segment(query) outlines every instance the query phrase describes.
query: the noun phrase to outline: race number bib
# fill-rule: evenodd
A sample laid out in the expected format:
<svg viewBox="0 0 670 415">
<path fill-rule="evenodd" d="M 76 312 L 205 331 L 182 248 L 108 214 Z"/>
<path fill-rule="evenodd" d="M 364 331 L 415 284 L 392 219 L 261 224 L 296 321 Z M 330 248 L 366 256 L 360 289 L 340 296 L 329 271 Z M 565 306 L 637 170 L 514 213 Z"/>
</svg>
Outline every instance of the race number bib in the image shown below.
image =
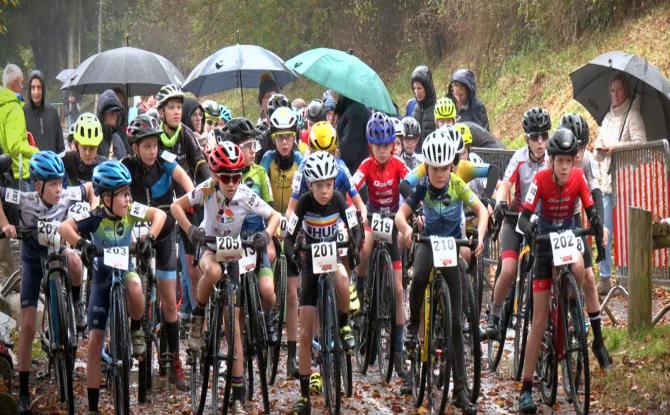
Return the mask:
<svg viewBox="0 0 670 415">
<path fill-rule="evenodd" d="M 127 271 L 129 262 L 129 247 L 112 247 L 110 248 L 105 248 L 103 251 L 103 263 L 109 267 L 121 270 Z"/>
<path fill-rule="evenodd" d="M 68 213 L 68 219 L 72 219 L 78 221 L 88 218 L 90 215 L 90 205 L 86 202 L 77 202 L 69 208 Z"/>
<path fill-rule="evenodd" d="M 60 226 L 60 222 L 54 221 L 38 221 L 37 225 L 38 239 L 38 243 L 42 246 L 53 248 L 60 247 L 60 241 L 61 243 L 60 235 L 58 232 L 58 227 Z"/>
<path fill-rule="evenodd" d="M 531 183 L 531 184 L 526 194 L 526 196 L 524 202 L 528 204 L 532 204 L 535 200 L 538 191 L 538 187 L 535 183 Z"/>
<path fill-rule="evenodd" d="M 161 158 L 169 163 L 174 163 L 177 157 L 176 154 L 173 153 L 167 150 L 163 150 L 163 151 L 161 154 Z"/>
<path fill-rule="evenodd" d="M 20 200 L 20 193 L 17 189 L 7 188 L 5 190 L 5 202 L 13 204 L 19 204 Z"/>
<path fill-rule="evenodd" d="M 346 209 L 345 214 L 346 212 L 347 225 L 350 229 L 358 225 L 358 219 L 356 214 L 356 210 L 354 207 L 350 207 Z"/>
<path fill-rule="evenodd" d="M 231 261 L 239 259 L 242 256 L 243 252 L 241 241 L 239 236 L 235 238 L 231 237 L 216 237 L 216 246 L 215 259 L 220 262 L 225 261 Z"/>
<path fill-rule="evenodd" d="M 295 228 L 298 222 L 298 218 L 296 214 L 292 213 L 287 222 L 287 233 L 293 235 L 295 230 Z"/>
<path fill-rule="evenodd" d="M 74 186 L 70 187 L 66 187 L 63 191 L 63 196 L 67 198 L 68 199 L 76 201 L 81 201 L 82 199 L 82 192 L 80 187 L 78 186 Z"/>
<path fill-rule="evenodd" d="M 393 220 L 390 218 L 384 218 L 380 215 L 375 213 L 372 217 L 371 226 L 374 240 L 380 240 L 388 243 L 392 243 Z"/>
<path fill-rule="evenodd" d="M 349 237 L 347 228 L 343 222 L 338 222 L 338 226 L 337 241 L 339 243 L 345 243 L 349 241 Z M 347 255 L 348 249 L 349 248 L 338 248 L 338 255 L 339 257 L 343 257 Z"/>
<path fill-rule="evenodd" d="M 458 252 L 456 243 L 454 237 L 448 237 L 430 236 L 430 239 L 433 256 L 433 265 L 435 268 L 454 267 L 458 265 Z"/>
<path fill-rule="evenodd" d="M 558 266 L 575 263 L 579 257 L 579 250 L 578 243 L 583 246 L 581 238 L 577 238 L 571 230 L 568 230 L 558 233 L 553 232 L 549 234 L 553 257 L 553 262 L 555 266 Z"/>
<path fill-rule="evenodd" d="M 239 266 L 239 272 L 244 273 L 252 271 L 256 268 L 257 256 L 256 250 L 252 246 L 244 248 L 242 256 L 238 262 Z"/>
<path fill-rule="evenodd" d="M 302 173 L 300 172 L 295 172 L 292 180 L 292 184 L 291 188 L 294 193 L 298 193 L 300 190 L 302 178 Z"/>
<path fill-rule="evenodd" d="M 147 211 L 149 207 L 141 203 L 133 202 L 130 208 L 130 215 L 142 219 L 144 219 Z"/>
<path fill-rule="evenodd" d="M 286 238 L 288 223 L 287 219 L 283 216 L 282 216 L 279 223 L 278 228 L 278 234 L 280 239 Z"/>
<path fill-rule="evenodd" d="M 334 271 L 337 265 L 337 251 L 335 242 L 324 242 L 320 243 L 311 244 L 312 264 L 312 270 L 314 274 L 320 274 L 332 272 Z"/>
</svg>

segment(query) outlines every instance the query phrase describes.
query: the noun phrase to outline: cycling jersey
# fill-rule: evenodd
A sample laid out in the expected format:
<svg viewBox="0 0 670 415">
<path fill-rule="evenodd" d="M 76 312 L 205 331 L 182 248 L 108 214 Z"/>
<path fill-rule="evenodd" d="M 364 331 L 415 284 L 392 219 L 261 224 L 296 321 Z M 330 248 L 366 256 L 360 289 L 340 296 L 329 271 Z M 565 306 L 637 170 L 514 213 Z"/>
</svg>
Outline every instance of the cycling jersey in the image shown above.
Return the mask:
<svg viewBox="0 0 670 415">
<path fill-rule="evenodd" d="M 400 153 L 400 157 L 405 163 L 405 164 L 410 171 L 414 169 L 420 164 L 424 161 L 423 157 L 421 154 L 415 153 L 411 155 L 408 154 L 404 152 Z"/>
<path fill-rule="evenodd" d="M 286 212 L 291 195 L 293 177 L 297 170 L 303 159 L 303 155 L 299 151 L 295 150 L 290 158 L 284 160 L 280 159 L 278 152 L 275 150 L 269 150 L 264 155 L 260 164 L 266 171 L 270 181 L 274 200 L 273 207 L 280 212 Z"/>
<path fill-rule="evenodd" d="M 515 152 L 506 169 L 503 180 L 513 183 L 515 187 L 514 198 L 512 202 L 511 208 L 518 211 L 521 211 L 523 201 L 536 173 L 548 165 L 548 156 L 546 153 L 542 162 L 538 162 L 531 160 L 528 147 L 525 147 Z"/>
<path fill-rule="evenodd" d="M 106 160 L 105 158 L 99 155 L 96 156 L 96 161 L 91 165 L 87 165 L 82 162 L 78 152 L 75 150 L 66 152 L 62 157 L 69 185 L 78 185 L 92 180 L 92 173 L 94 168 L 100 163 Z"/>
<path fill-rule="evenodd" d="M 576 203 L 580 198 L 586 210 L 595 205 L 582 170 L 578 168 L 573 168 L 565 185 L 560 186 L 555 182 L 553 169 L 545 169 L 536 174 L 529 188 L 524 201 L 523 208 L 534 212 L 541 201 L 539 212 L 539 228 L 561 228 L 572 227 Z"/>
<path fill-rule="evenodd" d="M 267 203 L 272 205 L 273 197 L 271 186 L 266 172 L 259 164 L 253 164 L 243 172 L 242 183 L 251 189 Z M 263 230 L 265 226 L 262 218 L 255 214 L 250 214 L 245 218 L 242 229 L 242 234 L 258 232 Z"/>
<path fill-rule="evenodd" d="M 100 206 L 90 212 L 88 217 L 76 222 L 77 229 L 79 234 L 90 234 L 92 243 L 100 250 L 112 247 L 126 247 L 131 245 L 132 239 L 132 230 L 137 223 L 147 221 L 146 214 L 139 217 L 128 214 L 122 217 L 113 217 L 108 215 L 104 207 Z M 130 205 L 129 210 L 133 207 Z"/>
<path fill-rule="evenodd" d="M 404 162 L 398 157 L 394 155 L 383 166 L 379 163 L 371 156 L 365 159 L 361 164 L 353 177 L 354 184 L 359 191 L 363 185 L 367 185 L 368 191 L 368 210 L 372 213 L 378 212 L 379 213 L 388 214 L 396 212 L 399 206 L 399 186 L 400 182 L 408 174 L 408 170 Z"/>
<path fill-rule="evenodd" d="M 169 147 L 161 140 L 159 140 L 159 158 L 170 162 L 175 161 L 184 169 L 189 177 L 196 183 L 200 183 L 210 176 L 209 168 L 192 130 L 182 124 L 179 133 L 179 137 L 173 146 Z M 178 183 L 174 183 L 177 197 L 182 196 L 185 192 Z"/>
<path fill-rule="evenodd" d="M 489 171 L 489 164 L 479 164 L 466 160 L 460 160 L 457 166 L 455 174 L 460 178 L 467 183 L 477 178 L 486 178 Z M 424 163 L 420 163 L 417 167 L 412 170 L 404 179 L 409 185 L 411 189 L 418 185 L 423 179 L 427 177 L 427 165 Z"/>
<path fill-rule="evenodd" d="M 273 214 L 273 209 L 252 190 L 243 185 L 239 186 L 231 201 L 219 189 L 216 181 L 210 178 L 197 186 L 188 196 L 191 206 L 204 205 L 204 220 L 200 225 L 209 236 L 239 236 L 245 218 L 251 213 L 256 213 L 266 220 Z"/>
<path fill-rule="evenodd" d="M 446 189 L 436 191 L 429 182 L 428 178 L 424 178 L 404 202 L 414 211 L 422 201 L 425 220 L 424 235 L 435 235 L 447 237 L 462 238 L 463 234 L 462 229 L 463 203 L 472 208 L 479 201 L 477 197 L 462 179 L 452 172 Z"/>
<path fill-rule="evenodd" d="M 348 169 L 341 159 L 336 159 L 338 170 L 335 180 L 335 189 L 343 195 L 347 195 L 352 198 L 358 194 Z M 302 161 L 302 162 L 293 178 L 291 199 L 296 200 L 303 194 L 309 191 L 306 179 L 303 174 L 306 164 L 306 159 Z"/>
</svg>

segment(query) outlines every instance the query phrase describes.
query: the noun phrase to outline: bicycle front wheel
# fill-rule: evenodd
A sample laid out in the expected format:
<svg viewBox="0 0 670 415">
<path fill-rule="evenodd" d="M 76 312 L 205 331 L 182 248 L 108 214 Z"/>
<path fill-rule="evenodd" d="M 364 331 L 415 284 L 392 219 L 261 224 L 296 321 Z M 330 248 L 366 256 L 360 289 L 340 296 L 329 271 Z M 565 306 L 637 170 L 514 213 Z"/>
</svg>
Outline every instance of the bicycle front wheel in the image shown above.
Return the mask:
<svg viewBox="0 0 670 415">
<path fill-rule="evenodd" d="M 268 414 L 270 410 L 269 401 L 269 394 L 267 380 L 267 370 L 266 366 L 268 358 L 268 346 L 264 315 L 262 308 L 257 280 L 253 272 L 245 275 L 248 290 L 247 303 L 249 320 L 250 324 L 247 328 L 247 338 L 251 347 L 246 351 L 250 353 L 249 359 L 255 359 L 258 368 L 259 382 L 262 398 L 264 413 Z M 251 370 L 247 375 L 252 379 L 255 374 Z M 249 399 L 252 399 L 252 394 L 250 388 Z M 251 333 L 253 337 L 248 337 Z"/>
<path fill-rule="evenodd" d="M 476 402 L 479 395 L 481 383 L 481 351 L 479 317 L 478 309 L 472 284 L 471 276 L 465 273 L 464 263 L 461 261 L 462 282 L 463 312 L 463 341 L 465 364 L 465 389 L 472 403 Z"/>
<path fill-rule="evenodd" d="M 131 351 L 130 332 L 128 324 L 128 320 L 125 290 L 119 285 L 115 285 L 112 289 L 111 297 L 110 318 L 110 355 L 112 362 L 112 374 L 113 380 L 112 385 L 115 408 L 116 415 L 124 415 L 129 414 L 129 375 L 131 363 L 130 349 Z"/>
<path fill-rule="evenodd" d="M 270 348 L 268 355 L 268 377 L 270 385 L 274 385 L 278 369 L 280 357 L 281 346 L 283 333 L 283 329 L 286 317 L 287 280 L 287 261 L 285 255 L 281 254 L 276 261 L 274 273 L 275 279 L 275 293 L 276 297 L 275 310 L 277 318 L 276 325 L 277 343 Z"/>
<path fill-rule="evenodd" d="M 514 325 L 515 331 L 513 355 L 513 361 L 514 379 L 520 382 L 522 374 L 527 340 L 531 318 L 532 304 L 531 275 L 525 272 L 528 267 L 529 255 L 524 255 L 520 266 L 517 287 L 517 299 L 514 310 Z"/>
<path fill-rule="evenodd" d="M 331 281 L 332 275 L 322 276 L 321 298 L 319 303 L 321 326 L 320 328 L 321 332 L 319 337 L 321 341 L 321 373 L 324 383 L 324 392 L 325 403 L 330 415 L 335 415 L 340 413 L 341 398 L 341 368 L 340 364 L 343 351 L 341 346 L 338 322 L 334 288 Z"/>
<path fill-rule="evenodd" d="M 431 286 L 431 300 L 429 316 L 428 339 L 428 360 L 426 380 L 426 394 L 428 409 L 428 413 L 433 414 L 437 413 L 443 414 L 448 400 L 453 355 L 451 301 L 450 290 L 441 272 L 436 271 Z"/>
<path fill-rule="evenodd" d="M 499 325 L 498 339 L 496 339 L 489 337 L 487 351 L 490 372 L 496 372 L 501 360 L 507 335 L 507 328 L 513 311 L 515 295 L 515 283 L 510 289 L 504 301 Z M 497 283 L 502 265 L 499 259 L 495 281 Z M 494 290 L 492 290 L 490 303 L 494 304 Z"/>
<path fill-rule="evenodd" d="M 393 371 L 393 356 L 395 352 L 393 341 L 393 337 L 395 333 L 395 296 L 394 277 L 392 263 L 390 256 L 387 250 L 383 250 L 379 256 L 379 262 L 376 268 L 378 273 L 375 279 L 377 286 L 375 290 L 376 294 L 377 314 L 376 312 L 377 321 L 375 325 L 376 329 L 375 335 L 377 348 L 377 365 L 382 381 L 390 382 Z"/>
<path fill-rule="evenodd" d="M 223 293 L 223 302 L 222 306 L 225 311 L 220 315 L 225 317 L 225 337 L 226 351 L 224 359 L 226 366 L 224 385 L 224 390 L 222 406 L 222 413 L 227 414 L 231 403 L 232 377 L 233 364 L 236 359 L 234 343 L 235 345 L 235 296 L 232 285 L 229 281 L 225 286 Z M 237 358 L 242 358 L 240 355 Z"/>
<path fill-rule="evenodd" d="M 49 296 L 50 300 L 49 325 L 51 332 L 52 340 L 57 341 L 61 348 L 54 354 L 54 362 L 60 397 L 61 402 L 66 404 L 67 410 L 70 415 L 74 414 L 75 406 L 73 392 L 73 376 L 74 356 L 71 349 L 71 336 L 76 336 L 74 329 L 74 322 L 71 316 L 71 302 L 65 285 L 63 281 L 64 274 L 59 276 L 51 276 L 49 286 L 50 292 Z"/>
</svg>

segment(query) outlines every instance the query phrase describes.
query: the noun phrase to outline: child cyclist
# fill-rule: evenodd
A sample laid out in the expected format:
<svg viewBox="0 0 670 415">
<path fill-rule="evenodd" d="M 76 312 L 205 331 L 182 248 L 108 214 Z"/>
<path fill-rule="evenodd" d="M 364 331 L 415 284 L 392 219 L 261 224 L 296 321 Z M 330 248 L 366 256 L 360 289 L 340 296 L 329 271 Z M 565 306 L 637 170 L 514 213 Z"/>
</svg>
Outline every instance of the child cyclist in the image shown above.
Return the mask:
<svg viewBox="0 0 670 415">
<path fill-rule="evenodd" d="M 259 165 L 255 163 L 255 155 L 260 146 L 255 137 L 255 129 L 248 118 L 237 117 L 230 120 L 222 131 L 222 137 L 238 146 L 243 153 L 245 165 L 242 174 L 242 183 L 252 190 L 264 201 L 270 205 L 273 201 L 273 194 L 266 171 Z M 261 268 L 256 271 L 258 276 L 260 294 L 263 305 L 268 341 L 270 345 L 275 345 L 278 339 L 272 313 L 276 300 L 273 276 L 271 266 L 276 256 L 274 243 L 269 243 L 263 253 L 263 263 Z M 242 227 L 241 234 L 243 238 L 265 229 L 265 224 L 262 217 L 252 213 L 245 217 Z"/>
<path fill-rule="evenodd" d="M 285 244 L 286 249 L 292 252 L 297 234 L 302 230 L 306 243 L 329 242 L 337 241 L 338 224 L 340 220 L 348 224 L 346 213 L 347 206 L 344 197 L 334 190 L 338 168 L 334 157 L 326 152 L 318 151 L 309 155 L 303 171 L 310 191 L 300 197 L 294 212 L 289 219 Z M 310 395 L 311 361 L 311 348 L 317 313 L 318 279 L 312 274 L 312 257 L 307 251 L 301 260 L 300 331 L 300 346 L 299 375 L 301 396 L 290 413 L 296 415 L 309 415 L 311 411 Z M 338 264 L 335 270 L 334 282 L 337 302 L 339 326 L 343 328 L 348 326 L 349 297 L 348 292 L 348 274 L 338 255 Z M 348 257 L 352 265 L 356 260 L 361 233 L 358 225 L 351 227 L 352 236 Z M 298 256 L 290 252 L 286 255 L 294 262 L 299 261 Z M 345 341 L 344 349 L 353 346 L 353 341 L 347 346 Z"/>
<path fill-rule="evenodd" d="M 245 164 L 244 157 L 240 148 L 231 142 L 226 141 L 211 151 L 208 162 L 214 176 L 200 184 L 193 190 L 175 201 L 171 207 L 171 211 L 177 222 L 195 246 L 203 245 L 205 236 L 238 237 L 245 219 L 250 213 L 256 213 L 268 222 L 266 228 L 253 236 L 254 248 L 261 250 L 265 247 L 278 226 L 281 215 L 275 211 L 248 187 L 240 185 Z M 190 349 L 197 352 L 201 350 L 205 308 L 214 286 L 222 276 L 221 264 L 216 260 L 212 251 L 204 250 L 199 260 L 199 267 L 203 274 L 195 291 L 196 304 L 192 312 L 189 345 Z M 243 404 L 245 400 L 244 373 L 244 359 L 242 355 L 242 339 L 240 333 L 240 310 L 236 306 L 235 315 L 235 341 L 234 350 L 237 357 L 232 368 L 233 406 L 233 414 L 246 414 Z M 190 223 L 185 211 L 196 205 L 204 205 L 204 221 L 198 225 Z M 237 262 L 227 263 L 229 278 L 239 280 L 239 267 Z"/>
<path fill-rule="evenodd" d="M 101 356 L 109 308 L 109 298 L 112 281 L 112 269 L 103 263 L 101 258 L 94 258 L 94 252 L 105 248 L 130 246 L 132 238 L 132 229 L 137 222 L 144 221 L 152 222 L 146 238 L 138 242 L 138 249 L 144 252 L 152 248 L 152 243 L 160 233 L 166 219 L 166 214 L 158 209 L 149 207 L 141 218 L 130 215 L 131 194 L 130 187 L 132 180 L 129 170 L 119 161 L 113 160 L 101 163 L 93 170 L 92 181 L 94 191 L 101 199 L 101 205 L 91 212 L 89 217 L 79 220 L 69 219 L 60 226 L 59 232 L 64 239 L 80 251 L 84 262 L 93 269 L 93 276 L 88 314 L 89 337 L 87 362 L 87 381 L 89 413 L 97 413 L 101 378 Z M 141 280 L 129 260 L 128 271 L 124 277 L 127 294 L 133 355 L 140 356 L 145 353 L 145 338 L 141 323 L 144 307 L 144 301 Z M 90 235 L 90 241 L 79 235 Z"/>
<path fill-rule="evenodd" d="M 395 131 L 395 143 L 393 151 L 394 155 L 399 157 L 403 150 L 402 146 L 402 142 L 405 137 L 405 131 L 404 126 L 402 122 L 399 118 L 391 117 L 392 121 L 394 125 Z"/>
<path fill-rule="evenodd" d="M 392 153 L 395 140 L 395 128 L 391 119 L 383 113 L 375 112 L 367 122 L 366 133 L 369 150 L 371 155 L 363 161 L 354 175 L 354 183 L 359 190 L 365 184 L 368 189 L 368 212 L 389 215 L 397 213 L 400 201 L 399 187 L 400 181 L 407 175 L 408 170 L 404 162 Z M 366 224 L 364 242 L 362 247 L 360 262 L 356 270 L 359 297 L 364 298 L 365 279 L 368 272 L 369 258 L 372 251 L 374 242 L 371 229 Z M 392 235 L 393 242 L 388 245 L 392 262 L 394 279 L 395 299 L 403 299 L 402 272 L 402 265 L 400 255 L 400 248 L 397 242 L 397 231 L 394 227 Z M 402 301 L 396 301 L 395 319 L 396 333 L 394 340 L 396 353 L 394 366 L 399 369 L 403 367 L 402 362 L 403 334 L 405 315 Z"/>
<path fill-rule="evenodd" d="M 438 129 L 447 125 L 454 125 L 457 114 L 456 104 L 449 98 L 445 97 L 437 100 L 434 109 L 434 115 L 436 124 L 436 128 Z"/>
<path fill-rule="evenodd" d="M 33 155 L 29 163 L 30 176 L 34 183 L 35 192 L 18 192 L 12 189 L 0 188 L 0 195 L 3 201 L 15 200 L 20 215 L 19 224 L 30 229 L 37 228 L 39 221 L 55 222 L 56 226 L 67 218 L 69 208 L 79 201 L 92 201 L 93 193 L 90 184 L 63 189 L 65 171 L 61 159 L 52 151 L 42 151 Z M 21 413 L 30 413 L 29 375 L 32 359 L 32 344 L 35 332 L 36 311 L 41 282 L 44 275 L 41 259 L 47 256 L 47 248 L 39 243 L 37 235 L 26 239 L 21 250 L 22 269 L 20 297 L 21 307 L 20 315 L 18 365 L 19 375 L 19 406 Z M 81 297 L 82 264 L 77 255 L 68 249 L 63 252 L 68 260 L 68 269 L 72 284 L 72 295 L 74 303 L 76 324 L 78 328 L 84 328 L 86 324 Z M 2 204 L 0 204 L 0 225 L 7 238 L 16 237 L 15 225 L 8 222 Z M 12 193 L 18 197 L 12 198 Z"/>
<path fill-rule="evenodd" d="M 462 213 L 464 203 L 475 212 L 479 220 L 478 231 L 478 245 L 475 251 L 475 256 L 481 254 L 488 223 L 488 213 L 485 207 L 468 187 L 466 183 L 455 174 L 453 164 L 461 139 L 455 129 L 449 127 L 433 131 L 425 140 L 422 150 L 425 162 L 428 166 L 428 177 L 422 180 L 400 208 L 395 218 L 396 224 L 406 245 L 410 245 L 413 231 L 406 219 L 422 204 L 426 223 L 423 232 L 424 237 L 434 235 L 459 239 L 465 237 L 462 227 Z M 410 290 L 410 320 L 407 331 L 407 339 L 408 349 L 416 346 L 417 337 L 424 294 L 433 262 L 431 245 L 420 244 L 416 249 L 413 265 L 414 275 Z M 458 357 L 463 355 L 462 318 L 452 318 L 452 331 L 454 363 L 454 405 L 467 414 L 476 414 L 476 409 L 470 401 L 464 387 L 465 373 L 464 360 Z M 455 268 L 448 268 L 446 278 L 451 294 L 452 316 L 462 316 L 461 273 Z M 460 256 L 469 255 L 469 248 L 461 248 Z"/>
<path fill-rule="evenodd" d="M 173 181 L 177 183 L 187 192 L 192 191 L 194 187 L 186 172 L 173 160 L 166 160 L 159 158 L 158 143 L 161 131 L 157 120 L 145 114 L 140 114 L 128 126 L 128 139 L 134 154 L 121 160 L 129 170 L 133 181 L 130 187 L 133 201 L 160 209 L 167 214 L 166 223 L 153 243 L 156 254 L 156 271 L 162 316 L 166 333 L 168 350 L 171 356 L 171 364 L 168 370 L 168 380 L 182 391 L 189 390 L 179 355 L 179 322 L 176 297 L 176 270 L 177 266 L 175 221 L 169 211 L 174 195 Z"/>
<path fill-rule="evenodd" d="M 400 157 L 405 163 L 407 167 L 410 171 L 418 166 L 423 160 L 423 158 L 421 154 L 416 153 L 417 145 L 421 137 L 421 129 L 419 124 L 414 117 L 404 117 L 402 120 L 404 131 L 404 135 L 401 140 L 402 148 L 402 152 L 400 153 Z"/>
<path fill-rule="evenodd" d="M 575 228 L 574 213 L 577 201 L 580 200 L 586 211 L 590 226 L 594 231 L 598 248 L 598 256 L 602 259 L 604 237 L 603 226 L 590 193 L 588 185 L 581 169 L 573 167 L 578 148 L 577 139 L 570 130 L 561 128 L 554 132 L 547 145 L 547 150 L 551 163 L 550 167 L 537 173 L 526 195 L 518 226 L 531 242 L 536 236 Z M 535 272 L 533 278 L 533 305 L 531 329 L 528 337 L 523 369 L 521 394 L 519 400 L 518 407 L 519 413 L 535 413 L 538 409 L 532 397 L 532 384 L 541 344 L 548 322 L 552 277 L 552 251 L 549 241 L 536 243 Z M 581 255 L 571 267 L 578 286 L 582 286 L 584 279 L 584 264 Z M 530 217 L 540 205 L 537 223 L 530 222 Z"/>
<path fill-rule="evenodd" d="M 91 113 L 83 113 L 78 118 L 74 126 L 73 136 L 75 149 L 65 153 L 62 157 L 69 185 L 77 185 L 82 183 L 91 182 L 93 168 L 106 159 L 97 153 L 98 147 L 103 139 L 102 125 L 96 116 Z"/>
</svg>

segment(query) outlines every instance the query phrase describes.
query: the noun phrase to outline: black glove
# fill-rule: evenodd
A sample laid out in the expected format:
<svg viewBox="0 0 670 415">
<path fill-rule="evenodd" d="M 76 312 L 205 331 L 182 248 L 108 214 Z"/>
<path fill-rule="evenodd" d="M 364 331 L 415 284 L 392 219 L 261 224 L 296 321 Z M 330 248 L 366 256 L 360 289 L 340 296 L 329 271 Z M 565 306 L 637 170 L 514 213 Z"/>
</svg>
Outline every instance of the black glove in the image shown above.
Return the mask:
<svg viewBox="0 0 670 415">
<path fill-rule="evenodd" d="M 261 231 L 253 234 L 251 244 L 255 249 L 260 250 L 264 248 L 268 245 L 269 241 L 269 237 L 266 231 Z"/>
<path fill-rule="evenodd" d="M 187 235 L 188 238 L 194 246 L 198 246 L 204 244 L 205 240 L 206 233 L 205 233 L 204 229 L 200 228 L 195 225 L 191 225 L 188 230 Z"/>
<path fill-rule="evenodd" d="M 348 250 L 348 257 L 350 269 L 352 269 L 356 267 L 360 262 L 360 252 L 357 245 L 353 243 L 349 245 Z"/>
<path fill-rule="evenodd" d="M 603 225 L 596 210 L 594 208 L 589 216 L 589 224 L 594 233 L 593 233 L 599 247 L 601 247 L 604 236 L 604 230 Z"/>
<path fill-rule="evenodd" d="M 150 256 L 148 255 L 151 253 L 152 248 L 155 241 L 155 237 L 151 234 L 147 234 L 144 239 L 140 239 L 137 243 L 137 251 L 142 255 Z"/>
<path fill-rule="evenodd" d="M 494 206 L 495 204 L 493 200 L 488 197 L 484 196 L 482 196 L 479 198 L 483 205 L 488 208 L 490 206 Z"/>
<path fill-rule="evenodd" d="M 606 258 L 605 250 L 604 247 L 599 244 L 597 247 L 597 252 L 596 263 L 600 263 L 600 262 L 605 260 Z"/>
<path fill-rule="evenodd" d="M 495 207 L 494 212 L 494 219 L 496 226 L 501 223 L 509 209 L 508 203 L 505 201 L 499 201 Z"/>
<path fill-rule="evenodd" d="M 81 258 L 83 263 L 88 267 L 92 265 L 96 250 L 94 245 L 89 241 L 83 238 L 82 238 L 77 242 L 76 249 L 80 251 Z"/>
<path fill-rule="evenodd" d="M 535 222 L 530 222 L 525 232 L 525 237 L 528 242 L 535 240 L 538 234 L 537 223 Z"/>
<path fill-rule="evenodd" d="M 295 250 L 288 258 L 289 261 L 294 265 L 295 269 L 300 270 L 301 268 L 301 261 L 299 256 L 297 252 Z"/>
</svg>

